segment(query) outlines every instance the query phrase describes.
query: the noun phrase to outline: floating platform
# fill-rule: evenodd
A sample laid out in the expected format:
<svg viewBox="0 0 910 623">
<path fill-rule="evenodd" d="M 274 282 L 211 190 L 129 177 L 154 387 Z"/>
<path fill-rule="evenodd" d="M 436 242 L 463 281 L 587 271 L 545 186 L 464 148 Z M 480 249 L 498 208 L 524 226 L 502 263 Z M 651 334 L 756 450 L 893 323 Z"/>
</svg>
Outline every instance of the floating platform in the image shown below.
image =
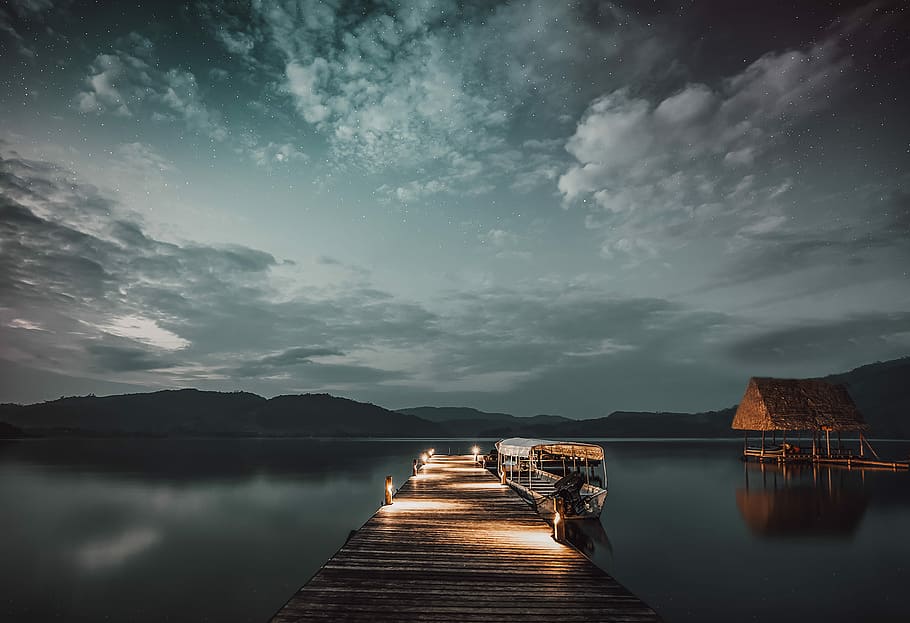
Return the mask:
<svg viewBox="0 0 910 623">
<path fill-rule="evenodd" d="M 390 505 L 382 506 L 342 547 L 274 616 L 273 623 L 316 620 L 351 621 L 419 621 L 446 622 L 523 620 L 573 622 L 601 621 L 646 622 L 661 621 L 654 611 L 573 547 L 553 540 L 554 528 L 542 519 L 515 493 L 474 462 L 472 456 L 436 456 L 400 488 Z"/>
<path fill-rule="evenodd" d="M 743 450 L 743 460 L 752 460 L 761 462 L 784 463 L 814 463 L 828 465 L 837 465 L 849 467 L 887 469 L 896 471 L 910 469 L 910 461 L 895 460 L 867 457 L 843 452 L 836 455 L 813 454 L 805 452 L 789 452 L 778 449 L 769 449 L 747 448 Z"/>
</svg>

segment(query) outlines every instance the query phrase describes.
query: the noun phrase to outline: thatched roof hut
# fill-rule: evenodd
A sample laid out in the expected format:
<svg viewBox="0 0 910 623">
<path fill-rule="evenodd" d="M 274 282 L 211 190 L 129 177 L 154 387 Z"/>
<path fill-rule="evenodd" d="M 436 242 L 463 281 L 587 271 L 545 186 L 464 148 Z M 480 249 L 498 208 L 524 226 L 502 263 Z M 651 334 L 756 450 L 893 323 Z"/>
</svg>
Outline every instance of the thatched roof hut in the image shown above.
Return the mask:
<svg viewBox="0 0 910 623">
<path fill-rule="evenodd" d="M 774 430 L 795 431 L 801 430 L 850 431 L 864 431 L 868 427 L 844 386 L 831 384 L 821 380 L 783 379 L 752 377 L 733 419 L 732 428 L 738 430 L 770 431 Z"/>
</svg>

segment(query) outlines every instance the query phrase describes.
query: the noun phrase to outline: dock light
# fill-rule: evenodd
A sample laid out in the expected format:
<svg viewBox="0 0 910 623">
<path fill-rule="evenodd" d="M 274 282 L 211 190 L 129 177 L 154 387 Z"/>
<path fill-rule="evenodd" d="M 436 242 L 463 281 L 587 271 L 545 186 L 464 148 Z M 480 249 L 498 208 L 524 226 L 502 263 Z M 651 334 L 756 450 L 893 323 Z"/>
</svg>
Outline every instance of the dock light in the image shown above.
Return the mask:
<svg viewBox="0 0 910 623">
<path fill-rule="evenodd" d="M 422 453 L 421 456 L 421 460 L 423 464 L 426 464 L 428 462 L 428 458 L 429 458 L 427 453 Z"/>
<path fill-rule="evenodd" d="M 393 481 L 392 476 L 387 476 L 385 480 L 386 486 L 384 500 L 385 505 L 392 505 L 393 489 Z"/>
<path fill-rule="evenodd" d="M 436 449 L 432 448 L 428 450 L 428 454 L 430 458 L 431 457 L 435 454 L 435 450 Z"/>
<path fill-rule="evenodd" d="M 554 540 L 559 541 L 558 534 L 558 525 L 560 521 L 560 516 L 559 512 L 556 512 L 554 519 L 554 525 L 553 523 L 554 530 L 554 534 L 553 536 Z"/>
<path fill-rule="evenodd" d="M 479 450 L 478 446 L 473 446 L 472 451 L 472 452 L 474 456 L 474 463 L 478 462 L 478 458 Z"/>
</svg>

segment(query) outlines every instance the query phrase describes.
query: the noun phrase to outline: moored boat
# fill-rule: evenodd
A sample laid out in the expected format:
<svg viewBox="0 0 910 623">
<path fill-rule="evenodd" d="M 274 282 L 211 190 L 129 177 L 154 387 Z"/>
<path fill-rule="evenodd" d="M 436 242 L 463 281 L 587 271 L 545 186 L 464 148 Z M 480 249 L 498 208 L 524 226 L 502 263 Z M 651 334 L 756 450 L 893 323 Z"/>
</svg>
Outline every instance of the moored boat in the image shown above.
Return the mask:
<svg viewBox="0 0 910 623">
<path fill-rule="evenodd" d="M 567 441 L 557 441 L 521 438 L 510 438 L 498 441 L 495 445 L 498 454 L 497 471 L 501 478 L 533 506 L 541 516 L 551 519 L 559 513 L 560 519 L 595 518 L 600 516 L 607 493 L 607 475 L 603 448 L 595 444 Z"/>
</svg>

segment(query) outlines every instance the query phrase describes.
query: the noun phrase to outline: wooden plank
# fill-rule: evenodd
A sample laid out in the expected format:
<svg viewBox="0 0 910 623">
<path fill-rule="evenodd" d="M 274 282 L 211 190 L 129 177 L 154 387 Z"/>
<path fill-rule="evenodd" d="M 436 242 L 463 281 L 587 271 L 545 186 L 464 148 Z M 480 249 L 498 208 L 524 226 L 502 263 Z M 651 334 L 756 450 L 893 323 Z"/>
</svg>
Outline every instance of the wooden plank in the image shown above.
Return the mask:
<svg viewBox="0 0 910 623">
<path fill-rule="evenodd" d="M 381 507 L 272 618 L 273 623 L 315 620 L 380 621 L 475 621 L 510 620 L 609 621 L 637 623 L 660 621 L 655 612 L 572 547 L 552 540 L 552 529 L 515 493 L 473 462 L 471 456 L 436 456 L 400 488 L 390 505 Z"/>
</svg>

